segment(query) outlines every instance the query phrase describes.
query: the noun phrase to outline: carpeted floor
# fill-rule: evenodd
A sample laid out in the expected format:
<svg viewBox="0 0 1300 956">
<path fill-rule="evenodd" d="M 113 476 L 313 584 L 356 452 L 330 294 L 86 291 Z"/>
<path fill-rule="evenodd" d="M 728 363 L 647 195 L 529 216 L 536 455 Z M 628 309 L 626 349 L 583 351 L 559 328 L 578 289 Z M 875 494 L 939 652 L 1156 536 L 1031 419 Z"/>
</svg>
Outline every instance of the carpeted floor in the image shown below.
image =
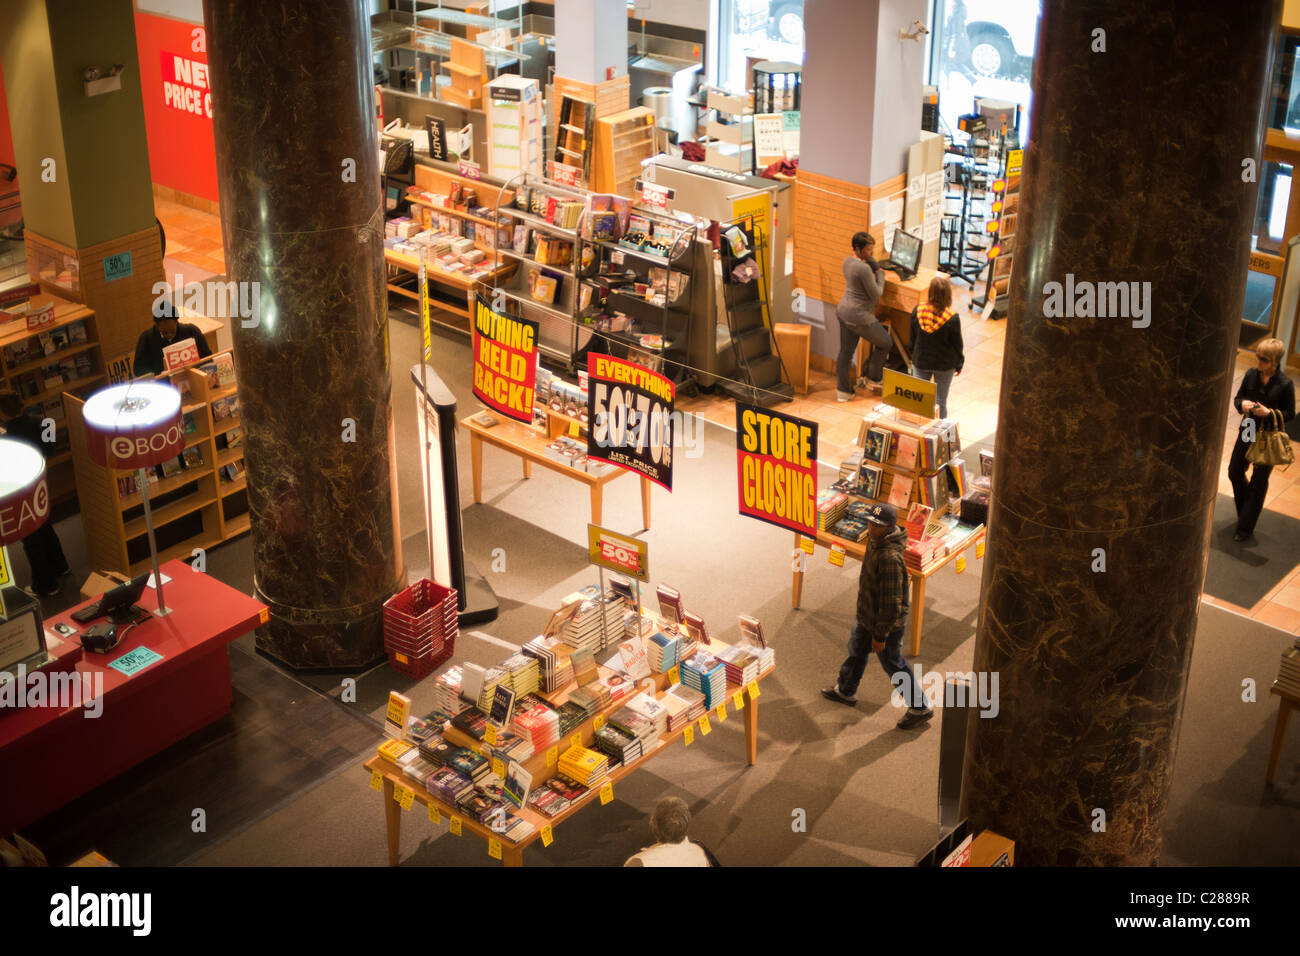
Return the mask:
<svg viewBox="0 0 1300 956">
<path fill-rule="evenodd" d="M 1300 563 L 1300 520 L 1272 511 L 1265 511 L 1256 526 L 1253 537 L 1245 542 L 1236 542 L 1233 538 L 1236 528 L 1236 512 L 1232 497 L 1221 494 L 1216 496 L 1204 589 L 1209 594 L 1243 608 L 1252 608 Z"/>
<path fill-rule="evenodd" d="M 866 674 L 856 710 L 825 702 L 817 693 L 840 666 L 851 621 L 858 565 L 834 569 L 821 549 L 810 561 L 800 611 L 789 607 L 791 534 L 735 513 L 734 436 L 716 425 L 699 430 L 697 451 L 679 447 L 674 494 L 655 488 L 649 544 L 652 581 L 674 583 L 723 639 L 734 638 L 738 612 L 759 615 L 777 650 L 777 672 L 761 687 L 758 765 L 745 767 L 742 723 L 734 715 L 691 746 L 676 745 L 616 788 L 611 805 L 590 807 L 557 830 L 554 846 L 526 851 L 527 865 L 616 865 L 649 841 L 645 818 L 660 795 L 680 794 L 696 815 L 691 832 L 729 865 L 909 865 L 936 840 L 939 722 L 922 731 L 897 732 L 889 685 L 876 665 Z M 416 684 L 380 667 L 358 678 L 355 704 L 342 702 L 340 676 L 294 680 L 254 653 L 246 636 L 230 652 L 236 696 L 232 717 L 31 829 L 70 855 L 94 846 L 124 864 L 271 865 L 385 864 L 384 808 L 359 767 L 377 744 L 384 695 L 393 687 L 411 694 L 418 714 L 432 705 L 432 679 Z M 1300 734 L 1287 744 L 1277 790 L 1266 792 L 1262 781 L 1276 704 L 1264 690 L 1258 703 L 1241 703 L 1241 681 L 1249 676 L 1266 689 L 1288 636 L 1264 625 L 1203 604 L 1173 783 L 1164 863 L 1215 865 L 1300 863 Z M 583 486 L 540 468 L 525 482 L 516 458 L 489 448 L 484 452 L 484 503 L 471 503 L 467 437 L 458 436 L 467 558 L 486 571 L 501 556 L 489 578 L 503 609 L 497 621 L 461 635 L 456 659 L 492 663 L 538 631 L 562 596 L 596 577 L 584 558 L 589 499 Z M 920 666 L 962 672 L 971 666 L 982 561 L 973 561 L 963 575 L 948 567 L 929 583 Z M 401 518 L 407 532 L 423 525 L 414 407 L 405 371 L 418 348 L 418 330 L 398 320 L 391 324 Z M 416 812 L 403 815 L 402 858 L 407 865 L 496 865 L 478 838 L 455 838 Z M 467 414 L 476 407 L 469 395 L 467 342 L 438 337 L 435 364 Z M 251 544 L 246 537 L 209 552 L 208 572 L 241 589 L 251 588 Z M 631 533 L 641 524 L 637 481 L 627 476 L 606 489 L 605 524 Z M 411 575 L 422 572 L 423 536 L 418 532 L 403 541 Z M 190 832 L 191 811 L 207 808 L 207 834 Z M 790 823 L 798 810 L 807 817 L 807 832 L 795 832 Z"/>
</svg>

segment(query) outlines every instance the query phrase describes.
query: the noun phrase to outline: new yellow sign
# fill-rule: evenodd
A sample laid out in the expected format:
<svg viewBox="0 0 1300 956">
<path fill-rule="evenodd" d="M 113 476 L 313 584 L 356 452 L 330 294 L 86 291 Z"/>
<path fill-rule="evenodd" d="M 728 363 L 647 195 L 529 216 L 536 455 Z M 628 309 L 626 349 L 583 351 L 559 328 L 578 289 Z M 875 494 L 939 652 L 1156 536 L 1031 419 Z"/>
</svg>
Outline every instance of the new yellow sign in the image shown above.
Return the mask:
<svg viewBox="0 0 1300 956">
<path fill-rule="evenodd" d="M 883 401 L 887 404 L 915 414 L 930 418 L 935 418 L 936 383 L 889 369 L 885 369 L 883 383 Z"/>
</svg>

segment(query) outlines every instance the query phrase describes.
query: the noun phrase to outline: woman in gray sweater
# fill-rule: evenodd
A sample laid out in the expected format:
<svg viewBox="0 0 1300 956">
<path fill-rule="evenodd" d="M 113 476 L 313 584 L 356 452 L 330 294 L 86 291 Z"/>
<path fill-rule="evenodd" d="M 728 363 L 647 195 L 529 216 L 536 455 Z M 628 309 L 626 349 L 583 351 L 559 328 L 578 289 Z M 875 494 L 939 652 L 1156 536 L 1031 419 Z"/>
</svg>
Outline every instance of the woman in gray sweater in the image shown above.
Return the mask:
<svg viewBox="0 0 1300 956">
<path fill-rule="evenodd" d="M 884 272 L 872 255 L 875 241 L 868 232 L 857 232 L 851 239 L 853 254 L 844 260 L 845 289 L 836 311 L 840 329 L 840 347 L 837 359 L 837 400 L 844 403 L 854 396 L 852 369 L 853 355 L 860 339 L 864 339 L 873 347 L 866 368 L 865 385 L 872 390 L 880 392 L 884 367 L 892 346 L 892 337 L 888 329 L 875 318 L 875 310 L 884 288 Z"/>
</svg>

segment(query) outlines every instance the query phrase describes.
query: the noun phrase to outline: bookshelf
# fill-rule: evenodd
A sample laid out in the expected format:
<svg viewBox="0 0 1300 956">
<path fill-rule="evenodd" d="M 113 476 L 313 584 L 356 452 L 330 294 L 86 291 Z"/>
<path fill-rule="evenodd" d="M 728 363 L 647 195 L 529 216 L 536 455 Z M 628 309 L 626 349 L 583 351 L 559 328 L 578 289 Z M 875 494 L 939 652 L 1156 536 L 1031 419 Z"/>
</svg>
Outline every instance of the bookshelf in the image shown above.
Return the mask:
<svg viewBox="0 0 1300 956">
<path fill-rule="evenodd" d="M 0 381 L 20 395 L 26 408 L 37 408 L 42 418 L 51 418 L 55 424 L 55 443 L 47 458 L 47 481 L 51 499 L 57 503 L 76 497 L 77 489 L 68 428 L 62 396 L 65 391 L 84 399 L 107 382 L 95 312 L 81 304 L 50 295 L 36 295 L 29 301 L 29 310 L 54 305 L 54 323 L 41 329 L 29 331 L 23 318 L 0 325 Z"/>
<path fill-rule="evenodd" d="M 217 360 L 230 360 L 230 352 L 222 352 L 191 366 L 157 376 L 189 392 L 181 404 L 186 430 L 185 463 L 172 472 L 172 462 L 160 469 L 164 473 L 150 484 L 150 502 L 161 561 L 190 558 L 194 549 L 212 547 L 249 530 L 247 484 L 244 469 L 243 425 L 239 413 L 237 387 L 232 384 L 221 387 L 210 385 L 207 374 L 199 369 Z M 141 494 L 135 486 L 135 469 L 109 469 L 92 462 L 88 453 L 83 400 L 69 393 L 64 399 L 88 559 L 92 568 L 135 575 L 151 568 Z"/>
<path fill-rule="evenodd" d="M 475 110 L 481 108 L 483 84 L 488 80 L 485 50 L 476 44 L 454 37 L 450 40 L 450 59 L 442 62 L 440 67 L 449 73 L 449 84 L 438 87 L 438 95 L 440 99 L 464 109 Z"/>
<path fill-rule="evenodd" d="M 593 175 L 594 191 L 614 193 L 629 197 L 634 196 L 636 180 L 641 176 L 643 161 L 655 156 L 655 132 L 653 111 L 645 107 L 637 107 L 596 119 L 596 135 L 595 168 Z"/>
</svg>

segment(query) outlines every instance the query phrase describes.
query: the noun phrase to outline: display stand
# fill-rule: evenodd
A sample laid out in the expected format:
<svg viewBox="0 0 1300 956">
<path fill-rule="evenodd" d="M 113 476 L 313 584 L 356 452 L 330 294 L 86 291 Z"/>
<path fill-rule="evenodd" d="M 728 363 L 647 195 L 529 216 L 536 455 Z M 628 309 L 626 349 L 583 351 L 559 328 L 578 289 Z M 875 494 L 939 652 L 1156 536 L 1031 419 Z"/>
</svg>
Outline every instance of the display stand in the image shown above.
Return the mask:
<svg viewBox="0 0 1300 956">
<path fill-rule="evenodd" d="M 250 530 L 246 477 L 243 473 L 243 424 L 237 409 L 237 387 L 210 387 L 206 374 L 191 366 L 158 376 L 179 386 L 184 379 L 191 394 L 182 400 L 182 413 L 187 423 L 185 452 L 192 460 L 172 475 L 150 482 L 149 494 L 154 527 L 160 540 L 159 562 L 190 557 L 195 549 L 206 549 Z M 122 480 L 136 481 L 133 469 L 109 469 L 95 464 L 88 455 L 86 426 L 83 415 L 84 401 L 70 394 L 64 398 L 89 565 L 98 570 L 111 570 L 134 576 L 151 568 L 142 494 Z M 219 356 L 199 360 L 204 366 Z"/>
<path fill-rule="evenodd" d="M 706 142 L 706 164 L 735 173 L 750 173 L 753 165 L 753 112 L 749 97 L 742 95 L 732 95 L 710 89 L 707 101 L 708 107 L 716 113 L 718 118 L 707 123 L 707 133 L 710 141 Z"/>
<path fill-rule="evenodd" d="M 450 59 L 442 63 L 441 67 L 449 72 L 450 84 L 438 87 L 438 97 L 463 109 L 476 110 L 481 107 L 483 85 L 488 81 L 486 51 L 476 44 L 453 37 L 450 43 Z"/>
<path fill-rule="evenodd" d="M 1270 689 L 1270 693 L 1279 697 L 1279 709 L 1275 725 L 1266 774 L 1266 783 L 1271 787 L 1275 783 L 1278 764 L 1280 759 L 1292 710 L 1300 710 L 1300 696 L 1275 684 Z"/>
<path fill-rule="evenodd" d="M 593 189 L 598 192 L 615 193 L 628 197 L 634 196 L 635 184 L 641 175 L 643 161 L 655 156 L 655 132 L 653 111 L 646 107 L 635 107 L 596 120 L 596 144 Z"/>
<path fill-rule="evenodd" d="M 484 86 L 485 110 L 488 121 L 488 165 L 492 176 L 506 181 L 524 173 L 540 177 L 543 172 L 543 136 L 544 108 L 537 81 L 506 73 Z"/>
<path fill-rule="evenodd" d="M 612 796 L 612 788 L 672 746 L 680 736 L 708 733 L 717 725 L 709 722 L 718 716 L 716 708 L 698 719 L 666 732 L 637 759 L 612 770 L 597 789 L 590 790 L 569 807 L 552 818 L 526 807 L 513 811 L 533 825 L 533 832 L 519 841 L 510 840 L 464 815 L 462 811 L 432 796 L 427 790 L 403 775 L 395 764 L 380 756 L 373 757 L 363 765 L 373 781 L 377 773 L 382 783 L 390 866 L 400 861 L 400 831 L 403 808 L 397 798 L 409 793 L 408 808 L 418 803 L 457 823 L 463 835 L 466 831 L 488 842 L 490 852 L 506 866 L 522 866 L 523 850 L 541 838 L 544 826 L 551 831 L 591 804 L 605 801 L 601 790 Z M 774 672 L 774 667 L 762 673 L 745 688 L 729 683 L 721 708 L 725 709 L 729 700 L 732 711 L 744 717 L 747 766 L 757 763 L 757 701 L 760 683 Z M 617 699 L 591 716 L 557 744 L 562 753 L 576 736 L 584 747 L 592 743 L 597 726 L 626 703 L 630 696 Z M 534 789 L 556 773 L 544 753 L 535 754 L 521 763 L 532 775 Z M 487 747 L 448 723 L 442 731 L 445 741 L 487 753 Z M 670 674 L 663 673 L 642 679 L 641 684 L 648 689 L 651 682 L 657 698 L 671 685 Z M 559 708 L 578 685 L 574 684 L 552 693 L 537 693 Z M 715 654 L 728 646 L 714 639 L 708 649 Z M 606 667 L 598 668 L 602 679 L 615 673 Z M 737 708 L 736 699 L 743 698 L 743 704 Z"/>
<path fill-rule="evenodd" d="M 104 360 L 98 337 L 95 313 L 83 305 L 43 293 L 30 299 L 29 312 L 53 305 L 54 323 L 31 331 L 22 319 L 0 325 L 0 380 L 20 395 L 26 408 L 37 408 L 41 419 L 50 418 L 55 422 L 55 441 L 46 461 L 48 486 L 51 499 L 56 502 L 72 499 L 77 493 L 73 458 L 62 396 L 65 391 L 84 398 L 106 383 Z"/>
</svg>

